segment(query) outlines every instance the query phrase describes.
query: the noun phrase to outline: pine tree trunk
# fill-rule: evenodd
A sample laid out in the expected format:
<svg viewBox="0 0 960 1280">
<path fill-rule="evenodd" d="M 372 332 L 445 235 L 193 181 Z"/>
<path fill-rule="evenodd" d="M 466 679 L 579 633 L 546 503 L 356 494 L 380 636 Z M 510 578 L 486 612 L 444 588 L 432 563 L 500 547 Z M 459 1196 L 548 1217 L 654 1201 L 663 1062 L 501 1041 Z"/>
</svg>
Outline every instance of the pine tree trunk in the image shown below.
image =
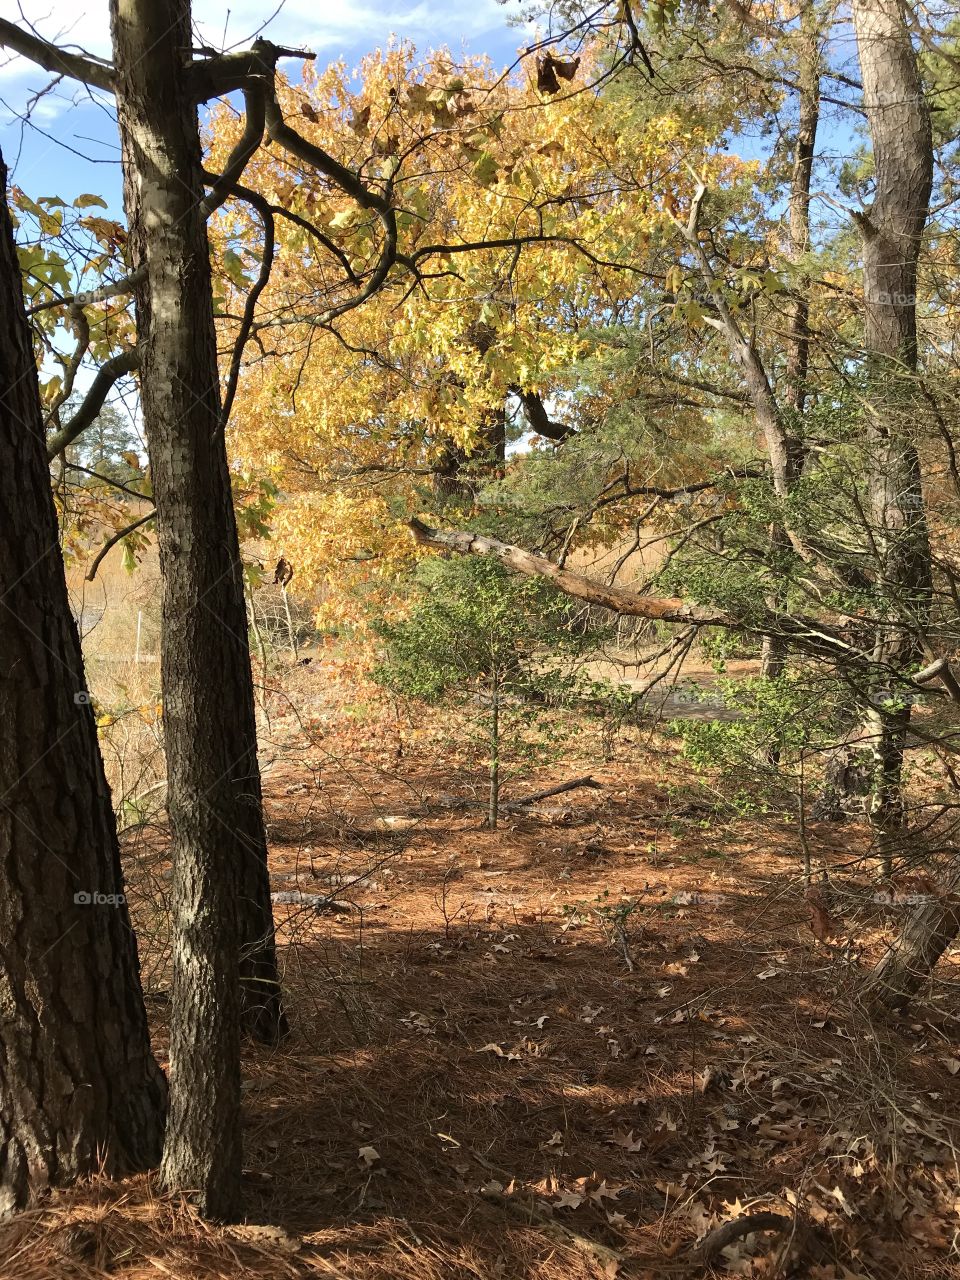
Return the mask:
<svg viewBox="0 0 960 1280">
<path fill-rule="evenodd" d="M 114 819 L 85 682 L 78 632 L 69 607 L 47 462 L 35 365 L 6 201 L 0 203 L 0 1215 L 21 1208 L 34 1193 L 104 1168 L 111 1176 L 151 1167 L 161 1157 L 166 1083 L 151 1053 L 136 946 L 127 911 Z M 0 177 L 6 190 L 6 171 L 0 157 Z"/>
<path fill-rule="evenodd" d="M 223 431 L 207 237 L 199 206 L 203 193 L 196 107 L 185 90 L 184 70 L 191 46 L 189 0 L 112 0 L 111 10 L 132 266 L 146 265 L 148 275 L 135 294 L 141 357 L 141 391 L 158 522 L 158 543 L 163 582 L 162 625 L 162 676 L 170 809 L 177 863 L 182 867 L 181 911 L 187 913 L 207 867 L 230 863 L 239 893 L 237 940 L 228 950 L 239 950 L 244 1025 L 261 1040 L 275 1043 L 286 1031 L 278 982 L 257 754 L 255 708 L 240 555 Z M 226 964 L 229 930 L 222 935 Z"/>
<path fill-rule="evenodd" d="M 870 210 L 859 218 L 863 243 L 865 348 L 870 365 L 873 411 L 865 416 L 869 448 L 870 543 L 877 549 L 876 580 L 879 607 L 886 610 L 891 623 L 878 630 L 872 656 L 879 667 L 895 672 L 909 666 L 921 654 L 920 636 L 927 625 L 932 587 L 929 544 L 918 455 L 911 436 L 912 373 L 917 365 L 916 296 L 918 254 L 929 208 L 933 168 L 931 125 L 913 47 L 898 0 L 855 0 L 852 9 L 863 82 L 863 98 L 874 152 L 875 194 Z M 871 812 L 885 842 L 903 817 L 900 789 L 903 749 L 910 718 L 909 708 L 889 716 L 879 705 L 897 689 L 876 690 L 867 726 L 876 743 L 877 765 Z"/>
</svg>

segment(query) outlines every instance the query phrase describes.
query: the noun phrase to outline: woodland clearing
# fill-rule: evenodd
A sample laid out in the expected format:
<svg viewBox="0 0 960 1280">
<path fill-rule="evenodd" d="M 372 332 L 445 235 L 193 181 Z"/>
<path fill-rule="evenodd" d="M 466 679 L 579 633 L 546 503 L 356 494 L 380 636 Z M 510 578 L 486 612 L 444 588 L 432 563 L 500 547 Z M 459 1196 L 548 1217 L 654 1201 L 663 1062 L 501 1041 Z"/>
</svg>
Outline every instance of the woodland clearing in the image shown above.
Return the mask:
<svg viewBox="0 0 960 1280">
<path fill-rule="evenodd" d="M 247 1047 L 244 1064 L 246 1224 L 211 1226 L 145 1175 L 114 1183 L 94 1178 L 7 1225 L 0 1235 L 0 1273 L 30 1280 L 225 1276 L 476 1277 L 685 1276 L 703 1273 L 692 1250 L 710 1230 L 748 1214 L 772 1211 L 789 1219 L 789 1230 L 738 1239 L 712 1259 L 721 1273 L 832 1278 L 956 1275 L 960 1219 L 955 1152 L 960 1135 L 960 1038 L 948 1004 L 960 972 L 960 949 L 945 956 L 924 996 L 907 1016 L 871 1023 L 857 1006 L 858 980 L 891 940 L 910 901 L 877 902 L 866 830 L 823 823 L 807 827 L 816 863 L 828 869 L 837 936 L 823 945 L 813 935 L 802 883 L 797 822 L 785 814 L 739 815 L 679 754 L 669 727 L 651 717 L 623 726 L 604 752 L 598 723 L 578 720 L 574 749 L 513 785 L 519 796 L 589 771 L 602 786 L 549 799 L 487 832 L 479 808 L 452 809 L 450 796 L 477 796 L 478 759 L 451 743 L 450 726 L 432 714 L 404 718 L 332 653 L 274 685 L 262 744 L 273 891 L 332 898 L 336 909 L 277 902 L 279 950 L 293 1033 L 279 1051 Z M 168 884 L 168 846 L 162 824 L 128 830 L 123 845 L 155 1045 L 164 1062 L 169 960 L 166 935 L 155 928 Z"/>
</svg>

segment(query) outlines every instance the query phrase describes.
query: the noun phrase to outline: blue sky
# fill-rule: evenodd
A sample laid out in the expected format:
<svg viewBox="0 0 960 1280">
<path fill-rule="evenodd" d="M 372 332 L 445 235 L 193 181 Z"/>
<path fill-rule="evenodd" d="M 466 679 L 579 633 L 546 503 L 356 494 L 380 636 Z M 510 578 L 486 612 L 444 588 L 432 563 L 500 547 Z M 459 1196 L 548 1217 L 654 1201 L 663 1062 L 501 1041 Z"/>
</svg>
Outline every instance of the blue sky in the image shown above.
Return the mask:
<svg viewBox="0 0 960 1280">
<path fill-rule="evenodd" d="M 0 148 L 16 182 L 31 196 L 58 195 L 68 200 L 85 191 L 105 195 L 116 214 L 121 208 L 118 140 L 108 95 L 92 94 L 66 81 L 33 105 L 32 118 L 37 127 L 23 126 L 16 116 L 24 114 L 33 95 L 50 83 L 50 74 L 0 50 Z M 517 5 L 490 0 L 448 0 L 444 3 L 413 3 L 409 0 L 361 3 L 350 0 L 287 0 L 261 33 L 279 44 L 312 49 L 322 64 L 342 57 L 353 67 L 366 52 L 385 45 L 392 35 L 412 40 L 422 51 L 446 45 L 452 52 L 487 53 L 497 63 L 509 63 L 530 35 L 507 24 Z M 0 0 L 0 16 L 22 24 L 26 15 L 42 37 L 109 58 L 108 0 Z M 193 0 L 197 42 L 215 47 L 244 46 L 277 8 L 278 0 Z"/>
</svg>

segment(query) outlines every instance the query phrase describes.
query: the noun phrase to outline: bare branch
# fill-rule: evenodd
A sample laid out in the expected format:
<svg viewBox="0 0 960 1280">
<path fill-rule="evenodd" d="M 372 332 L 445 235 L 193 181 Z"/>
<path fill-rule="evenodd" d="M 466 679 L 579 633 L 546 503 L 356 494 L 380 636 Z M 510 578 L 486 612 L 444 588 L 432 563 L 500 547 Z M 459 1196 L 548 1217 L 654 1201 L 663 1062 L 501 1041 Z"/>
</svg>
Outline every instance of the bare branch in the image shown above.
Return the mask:
<svg viewBox="0 0 960 1280">
<path fill-rule="evenodd" d="M 110 358 L 100 367 L 81 405 L 67 424 L 47 441 L 47 456 L 51 461 L 74 441 L 97 417 L 110 391 L 119 378 L 134 371 L 139 366 L 139 356 L 136 349 L 130 349 Z"/>
<path fill-rule="evenodd" d="M 254 78 L 243 89 L 245 108 L 245 126 L 243 134 L 229 156 L 221 175 L 214 180 L 212 189 L 201 203 L 202 216 L 206 219 L 221 205 L 242 175 L 247 163 L 260 146 L 264 134 L 266 89 L 262 79 Z"/>
<path fill-rule="evenodd" d="M 116 281 L 108 282 L 96 290 L 79 292 L 73 295 L 59 296 L 31 307 L 27 312 L 28 317 L 58 306 L 76 306 L 83 307 L 96 304 L 126 293 L 130 293 L 146 278 L 146 268 L 142 267 Z"/>
<path fill-rule="evenodd" d="M 93 581 L 100 565 L 113 546 L 145 524 L 156 517 L 156 510 L 152 507 L 147 513 L 135 521 L 118 531 L 106 540 L 92 563 L 85 576 L 86 581 Z"/>
<path fill-rule="evenodd" d="M 108 63 L 96 61 L 88 56 L 68 52 L 28 31 L 8 20 L 0 18 L 0 45 L 10 49 L 52 73 L 74 79 L 110 92 L 114 90 L 114 68 Z"/>
<path fill-rule="evenodd" d="M 259 38 L 254 40 L 250 48 L 222 54 L 193 62 L 189 69 L 194 98 L 198 103 L 247 87 L 253 77 L 272 76 L 278 60 L 282 58 L 297 58 L 303 60 L 315 60 L 317 54 L 308 50 L 299 50 L 275 45 L 270 41 Z"/>
<path fill-rule="evenodd" d="M 260 214 L 263 227 L 263 249 L 258 277 L 248 294 L 232 354 L 230 367 L 225 387 L 219 427 L 224 430 L 228 423 L 238 385 L 244 349 L 252 331 L 257 302 L 269 280 L 274 259 L 275 243 L 275 225 L 270 205 L 265 198 L 249 190 L 243 198 Z"/>
</svg>

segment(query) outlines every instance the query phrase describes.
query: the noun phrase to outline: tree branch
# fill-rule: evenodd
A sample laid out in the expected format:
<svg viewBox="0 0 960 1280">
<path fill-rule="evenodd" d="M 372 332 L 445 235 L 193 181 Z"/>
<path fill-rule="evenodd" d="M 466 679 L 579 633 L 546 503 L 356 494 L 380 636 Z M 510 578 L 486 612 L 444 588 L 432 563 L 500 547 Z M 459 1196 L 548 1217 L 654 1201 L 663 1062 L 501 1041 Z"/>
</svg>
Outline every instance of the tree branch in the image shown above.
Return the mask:
<svg viewBox="0 0 960 1280">
<path fill-rule="evenodd" d="M 199 103 L 247 87 L 252 77 L 273 76 L 278 59 L 291 57 L 306 60 L 315 60 L 317 55 L 313 51 L 278 46 L 259 37 L 253 41 L 249 49 L 235 51 L 196 61 L 191 64 L 189 71 L 193 98 Z"/>
<path fill-rule="evenodd" d="M 271 88 L 266 94 L 266 129 L 269 137 L 285 150 L 329 178 L 342 190 L 353 198 L 361 207 L 386 213 L 392 209 L 387 198 L 366 185 L 355 171 L 346 167 L 321 148 L 305 139 L 286 123 L 274 92 Z"/>
<path fill-rule="evenodd" d="M 214 179 L 211 190 L 201 203 L 201 215 L 206 219 L 222 204 L 242 175 L 247 163 L 260 146 L 265 128 L 265 111 L 266 87 L 261 77 L 256 77 L 243 88 L 245 108 L 245 127 L 241 137 L 233 149 L 220 176 Z"/>
<path fill-rule="evenodd" d="M 57 306 L 75 306 L 84 307 L 96 304 L 122 294 L 131 292 L 146 278 L 146 267 L 142 267 L 117 281 L 108 282 L 96 290 L 79 292 L 73 295 L 60 296 L 31 307 L 27 312 L 28 317 Z"/>
<path fill-rule="evenodd" d="M 114 91 L 114 68 L 108 63 L 99 62 L 80 54 L 70 53 L 24 29 L 9 20 L 0 18 L 0 46 L 9 48 L 48 71 L 74 79 L 110 92 Z"/>
<path fill-rule="evenodd" d="M 85 576 L 85 581 L 93 581 L 100 565 L 113 546 L 149 521 L 154 519 L 157 513 L 152 507 L 147 513 L 129 525 L 123 528 L 106 540 L 92 563 Z"/>
<path fill-rule="evenodd" d="M 139 355 L 136 349 L 131 349 L 108 359 L 99 369 L 81 405 L 65 426 L 47 440 L 47 457 L 51 461 L 74 441 L 95 419 L 101 410 L 109 392 L 119 378 L 135 370 L 139 364 Z"/>
<path fill-rule="evenodd" d="M 575 429 L 567 424 L 553 421 L 547 412 L 540 394 L 533 391 L 525 391 L 517 387 L 510 388 L 520 401 L 531 430 L 543 437 L 559 443 L 576 433 Z"/>
<path fill-rule="evenodd" d="M 512 570 L 530 576 L 545 577 L 566 594 L 625 616 L 636 616 L 658 621 L 700 626 L 714 626 L 761 635 L 768 634 L 782 636 L 807 652 L 829 659 L 850 664 L 873 665 L 869 656 L 846 639 L 843 632 L 812 618 L 780 614 L 765 606 L 758 605 L 740 615 L 713 607 L 691 604 L 679 598 L 653 596 L 625 587 L 600 583 L 581 574 L 561 567 L 544 557 L 495 539 L 460 530 L 443 531 L 432 528 L 415 518 L 407 522 L 418 544 L 458 554 L 490 555 Z"/>
<path fill-rule="evenodd" d="M 220 418 L 220 430 L 226 430 L 239 382 L 243 352 L 252 330 L 257 302 L 269 280 L 274 259 L 275 241 L 275 225 L 270 205 L 266 199 L 253 191 L 247 191 L 244 198 L 260 215 L 263 226 L 263 250 L 258 278 L 248 293 L 238 333 L 234 344 L 229 372 L 225 386 Z"/>
</svg>

